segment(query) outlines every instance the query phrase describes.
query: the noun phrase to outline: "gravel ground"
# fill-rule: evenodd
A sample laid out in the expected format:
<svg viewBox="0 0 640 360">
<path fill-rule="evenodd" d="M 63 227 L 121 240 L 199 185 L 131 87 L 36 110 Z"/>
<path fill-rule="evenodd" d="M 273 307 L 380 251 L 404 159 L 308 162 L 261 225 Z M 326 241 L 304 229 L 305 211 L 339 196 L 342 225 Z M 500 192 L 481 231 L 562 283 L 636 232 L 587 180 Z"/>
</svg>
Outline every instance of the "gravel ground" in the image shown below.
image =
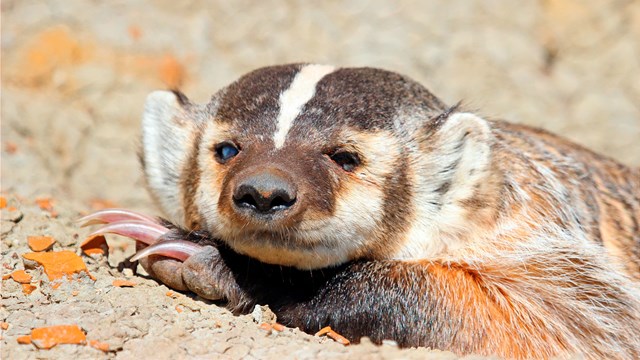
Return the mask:
<svg viewBox="0 0 640 360">
<path fill-rule="evenodd" d="M 204 103 L 214 91 L 245 72 L 260 66 L 297 61 L 312 61 L 341 65 L 382 67 L 413 76 L 450 104 L 462 99 L 468 107 L 486 115 L 544 127 L 632 166 L 640 164 L 640 1 L 558 0 L 532 1 L 351 1 L 347 4 L 331 0 L 312 7 L 300 1 L 156 1 L 2 0 L 1 191 L 8 204 L 2 211 L 1 235 L 2 275 L 25 267 L 21 256 L 28 252 L 27 236 L 46 235 L 57 239 L 52 251 L 77 250 L 89 230 L 79 229 L 73 220 L 97 208 L 116 205 L 149 213 L 158 213 L 143 187 L 135 153 L 144 96 L 156 88 L 179 87 L 194 100 Z M 7 328 L 2 330 L 1 357 L 8 359 L 45 358 L 182 358 L 187 357 L 252 358 L 456 358 L 453 354 L 425 349 L 398 350 L 392 344 L 379 347 L 367 344 L 345 347 L 326 338 L 312 337 L 291 328 L 279 333 L 262 330 L 251 315 L 236 317 L 218 306 L 186 294 L 167 295 L 167 288 L 120 265 L 133 251 L 132 241 L 109 236 L 110 256 L 82 256 L 93 278 L 82 275 L 55 288 L 39 268 L 27 269 L 37 289 L 27 296 L 21 285 L 11 279 L 3 280 L 0 318 Z M 48 351 L 16 341 L 36 327 L 77 323 L 86 333 L 88 339 L 108 344 L 108 352 L 82 345 L 59 345 Z M 53 210 L 40 209 L 36 198 L 53 198 Z M 114 279 L 132 280 L 134 287 L 113 287 Z"/>
</svg>

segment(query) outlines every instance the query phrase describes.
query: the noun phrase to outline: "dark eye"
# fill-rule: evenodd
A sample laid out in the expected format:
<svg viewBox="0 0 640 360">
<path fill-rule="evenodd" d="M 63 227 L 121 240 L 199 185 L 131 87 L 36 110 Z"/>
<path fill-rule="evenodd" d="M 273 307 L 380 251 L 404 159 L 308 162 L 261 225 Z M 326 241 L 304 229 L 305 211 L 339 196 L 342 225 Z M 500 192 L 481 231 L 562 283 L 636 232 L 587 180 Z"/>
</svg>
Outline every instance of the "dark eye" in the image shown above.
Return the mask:
<svg viewBox="0 0 640 360">
<path fill-rule="evenodd" d="M 239 153 L 239 149 L 232 143 L 228 142 L 224 142 L 215 146 L 215 152 L 216 160 L 221 163 L 224 163 L 235 156 Z"/>
<path fill-rule="evenodd" d="M 360 164 L 360 159 L 357 154 L 343 150 L 339 150 L 330 155 L 330 158 L 344 170 L 348 172 L 354 171 Z"/>
</svg>

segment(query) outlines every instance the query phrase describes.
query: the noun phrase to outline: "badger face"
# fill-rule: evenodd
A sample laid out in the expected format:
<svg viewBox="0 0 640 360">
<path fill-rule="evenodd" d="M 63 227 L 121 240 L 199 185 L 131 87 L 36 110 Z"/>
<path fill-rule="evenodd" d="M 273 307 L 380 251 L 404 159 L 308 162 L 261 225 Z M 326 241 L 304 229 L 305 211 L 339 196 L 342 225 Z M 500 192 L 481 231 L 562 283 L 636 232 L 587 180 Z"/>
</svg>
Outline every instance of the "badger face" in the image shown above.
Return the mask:
<svg viewBox="0 0 640 360">
<path fill-rule="evenodd" d="M 296 64 L 264 68 L 251 72 L 214 95 L 210 103 L 203 106 L 192 104 L 180 93 L 155 92 L 147 100 L 143 122 L 142 157 L 146 178 L 151 192 L 171 220 L 190 229 L 205 229 L 237 251 L 267 263 L 310 269 L 334 265 L 358 258 L 407 257 L 434 247 L 435 242 L 427 232 L 437 231 L 433 223 L 437 214 L 443 211 L 442 187 L 451 187 L 451 176 L 442 173 L 429 176 L 428 171 L 447 171 L 448 163 L 460 163 L 457 153 L 465 150 L 464 127 L 444 136 L 434 136 L 449 115 L 446 107 L 422 86 L 398 74 L 371 68 L 338 68 L 322 65 Z M 432 150 L 445 139 L 452 143 L 436 151 Z M 439 161 L 425 159 L 430 151 Z"/>
</svg>

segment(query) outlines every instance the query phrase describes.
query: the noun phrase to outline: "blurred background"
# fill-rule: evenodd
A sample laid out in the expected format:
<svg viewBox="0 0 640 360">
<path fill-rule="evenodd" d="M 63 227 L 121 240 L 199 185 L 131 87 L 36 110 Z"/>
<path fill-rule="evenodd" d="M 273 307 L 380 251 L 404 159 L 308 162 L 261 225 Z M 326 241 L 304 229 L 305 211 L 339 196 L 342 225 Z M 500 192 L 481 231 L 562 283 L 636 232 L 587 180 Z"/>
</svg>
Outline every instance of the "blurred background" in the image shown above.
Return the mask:
<svg viewBox="0 0 640 360">
<path fill-rule="evenodd" d="M 144 97 L 153 90 L 178 87 L 196 102 L 206 102 L 213 92 L 249 70 L 266 65 L 305 61 L 350 66 L 373 66 L 393 70 L 416 78 L 450 105 L 460 100 L 483 115 L 543 127 L 630 165 L 640 165 L 640 0 L 563 0 L 335 1 L 185 1 L 163 0 L 91 1 L 3 0 L 1 4 L 2 36 L 2 91 L 1 95 L 2 191 L 29 197 L 46 195 L 88 207 L 98 203 L 145 209 L 151 204 L 143 187 L 135 152 Z"/>
</svg>

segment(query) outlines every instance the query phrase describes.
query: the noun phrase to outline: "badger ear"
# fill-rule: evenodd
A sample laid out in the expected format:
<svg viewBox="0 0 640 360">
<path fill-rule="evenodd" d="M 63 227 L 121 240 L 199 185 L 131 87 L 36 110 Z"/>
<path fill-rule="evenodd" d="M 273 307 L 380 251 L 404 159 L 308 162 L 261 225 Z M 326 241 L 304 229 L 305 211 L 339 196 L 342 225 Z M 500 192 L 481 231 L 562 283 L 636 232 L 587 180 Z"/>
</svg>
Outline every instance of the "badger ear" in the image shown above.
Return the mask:
<svg viewBox="0 0 640 360">
<path fill-rule="evenodd" d="M 485 182 L 492 177 L 492 169 L 491 165 L 493 137 L 490 125 L 486 120 L 470 113 L 458 113 L 450 114 L 436 129 L 432 129 L 426 140 L 426 145 L 429 149 L 430 175 L 435 190 L 442 193 L 445 197 L 446 202 L 460 201 L 472 197 Z"/>
<path fill-rule="evenodd" d="M 173 222 L 181 225 L 184 220 L 184 213 L 182 201 L 182 192 L 180 184 L 181 174 L 189 154 L 192 148 L 197 127 L 195 119 L 192 119 L 189 109 L 191 105 L 186 97 L 180 93 L 168 91 L 155 91 L 147 96 L 145 104 L 142 122 L 142 147 L 140 156 L 146 181 L 152 195 L 161 207 L 165 214 Z"/>
</svg>

